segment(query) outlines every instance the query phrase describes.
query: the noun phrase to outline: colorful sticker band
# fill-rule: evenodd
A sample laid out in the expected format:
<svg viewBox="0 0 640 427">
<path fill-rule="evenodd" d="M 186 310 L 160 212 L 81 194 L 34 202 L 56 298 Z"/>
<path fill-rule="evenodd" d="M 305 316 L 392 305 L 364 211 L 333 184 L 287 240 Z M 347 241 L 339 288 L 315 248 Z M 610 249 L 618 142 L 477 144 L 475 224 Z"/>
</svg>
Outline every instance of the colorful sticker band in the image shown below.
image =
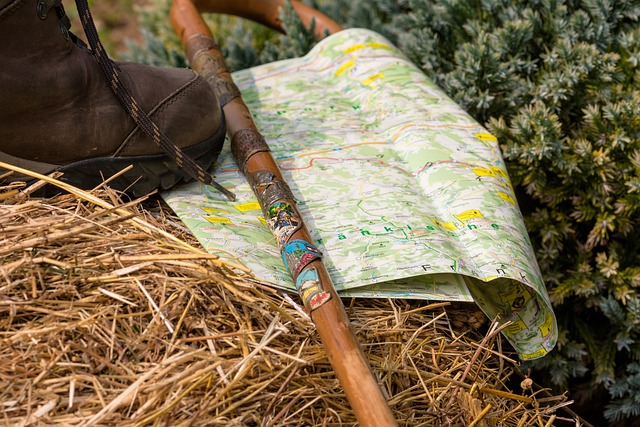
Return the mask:
<svg viewBox="0 0 640 427">
<path fill-rule="evenodd" d="M 238 131 L 231 137 L 231 149 L 241 171 L 246 174 L 245 168 L 247 160 L 253 155 L 259 152 L 268 152 L 270 150 L 263 137 L 254 129 L 245 128 Z"/>
<path fill-rule="evenodd" d="M 290 271 L 295 282 L 297 283 L 298 276 L 305 266 L 314 260 L 322 257 L 321 252 L 312 244 L 303 240 L 297 239 L 287 243 L 283 246 L 281 251 L 284 264 Z"/>
<path fill-rule="evenodd" d="M 265 215 L 267 222 L 276 238 L 279 247 L 282 248 L 292 235 L 302 226 L 302 222 L 298 212 L 293 206 L 285 202 L 278 202 L 269 207 Z"/>
<path fill-rule="evenodd" d="M 268 215 L 269 208 L 278 201 L 285 200 L 295 200 L 293 195 L 288 185 L 271 172 L 266 170 L 261 170 L 248 175 L 248 180 L 258 199 L 261 205 L 265 207 L 262 212 L 266 218 Z"/>
<path fill-rule="evenodd" d="M 296 288 L 305 306 L 310 312 L 320 307 L 331 299 L 331 294 L 323 289 L 316 267 L 312 267 L 302 270 L 296 280 Z"/>
</svg>

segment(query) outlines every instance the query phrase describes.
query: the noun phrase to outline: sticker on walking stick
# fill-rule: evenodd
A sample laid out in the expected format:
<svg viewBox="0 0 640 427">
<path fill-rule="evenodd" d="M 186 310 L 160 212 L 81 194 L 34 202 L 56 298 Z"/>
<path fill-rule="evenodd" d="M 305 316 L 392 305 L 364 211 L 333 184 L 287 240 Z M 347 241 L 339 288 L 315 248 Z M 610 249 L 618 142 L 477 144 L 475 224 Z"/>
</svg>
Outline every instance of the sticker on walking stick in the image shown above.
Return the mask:
<svg viewBox="0 0 640 427">
<path fill-rule="evenodd" d="M 318 308 L 331 299 L 331 294 L 324 290 L 320 281 L 317 269 L 315 267 L 311 267 L 303 270 L 296 279 L 296 287 L 303 302 L 310 312 Z"/>
<path fill-rule="evenodd" d="M 287 243 L 282 249 L 282 256 L 284 264 L 291 272 L 293 279 L 297 283 L 298 276 L 304 267 L 314 260 L 322 257 L 321 252 L 312 244 L 303 240 L 298 239 Z"/>
<path fill-rule="evenodd" d="M 277 240 L 279 247 L 283 247 L 291 235 L 301 227 L 302 222 L 295 208 L 288 203 L 284 202 L 279 202 L 269 207 L 267 214 L 267 221 Z"/>
</svg>

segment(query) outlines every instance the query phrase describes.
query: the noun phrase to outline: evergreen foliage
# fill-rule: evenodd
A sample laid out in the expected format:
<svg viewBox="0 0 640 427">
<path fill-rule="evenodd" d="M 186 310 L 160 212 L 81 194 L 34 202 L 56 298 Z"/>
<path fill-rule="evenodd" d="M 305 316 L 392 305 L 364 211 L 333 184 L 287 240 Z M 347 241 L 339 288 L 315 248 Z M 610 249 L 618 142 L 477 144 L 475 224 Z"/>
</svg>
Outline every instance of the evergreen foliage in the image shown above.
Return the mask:
<svg viewBox="0 0 640 427">
<path fill-rule="evenodd" d="M 307 29 L 298 17 L 288 2 L 280 17 L 288 35 L 280 35 L 260 25 L 239 18 L 217 15 L 205 15 L 205 20 L 214 33 L 230 70 L 234 71 L 278 60 L 301 56 L 307 53 L 315 43 L 313 35 L 313 26 Z M 126 60 L 153 65 L 168 65 L 186 68 L 187 62 L 178 38 L 173 31 L 166 18 L 169 14 L 171 4 L 170 0 L 151 0 L 150 5 L 141 10 L 141 22 L 144 45 L 140 46 L 134 43 L 129 43 L 129 52 L 123 56 Z"/>
<path fill-rule="evenodd" d="M 555 352 L 529 365 L 551 383 L 574 392 L 582 388 L 587 394 L 606 389 L 609 401 L 589 403 L 597 410 L 599 404 L 610 423 L 640 421 L 640 192 L 640 2 L 632 0 L 439 0 L 326 0 L 314 5 L 345 26 L 371 28 L 386 36 L 457 102 L 498 137 L 559 322 L 560 338 Z M 306 53 L 313 40 L 291 11 L 283 15 L 289 36 L 256 39 L 253 27 L 242 26 L 223 37 L 224 52 L 235 69 Z"/>
</svg>

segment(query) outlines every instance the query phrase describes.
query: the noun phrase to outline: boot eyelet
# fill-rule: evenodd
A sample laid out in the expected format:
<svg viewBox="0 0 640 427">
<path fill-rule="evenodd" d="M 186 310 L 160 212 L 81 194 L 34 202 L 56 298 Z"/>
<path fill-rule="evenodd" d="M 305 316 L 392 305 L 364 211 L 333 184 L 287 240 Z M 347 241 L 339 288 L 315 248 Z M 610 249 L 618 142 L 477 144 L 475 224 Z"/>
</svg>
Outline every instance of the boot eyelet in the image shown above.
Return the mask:
<svg viewBox="0 0 640 427">
<path fill-rule="evenodd" d="M 39 18 L 43 20 L 46 19 L 48 12 L 48 8 L 45 2 L 41 0 L 37 2 L 36 9 L 37 14 Z"/>
</svg>

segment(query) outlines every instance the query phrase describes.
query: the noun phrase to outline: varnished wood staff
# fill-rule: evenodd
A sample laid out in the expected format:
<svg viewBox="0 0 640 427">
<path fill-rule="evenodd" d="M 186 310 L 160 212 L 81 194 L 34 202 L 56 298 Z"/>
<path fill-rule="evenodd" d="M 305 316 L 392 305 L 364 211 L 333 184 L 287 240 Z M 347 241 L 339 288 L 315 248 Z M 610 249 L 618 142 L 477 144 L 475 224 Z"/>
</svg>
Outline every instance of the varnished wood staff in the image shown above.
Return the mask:
<svg viewBox="0 0 640 427">
<path fill-rule="evenodd" d="M 322 254 L 315 246 L 296 206 L 296 202 L 275 161 L 264 139 L 258 131 L 251 114 L 229 72 L 216 42 L 201 16 L 203 12 L 227 13 L 245 17 L 280 30 L 279 11 L 283 1 L 253 0 L 174 0 L 170 15 L 172 24 L 183 45 L 192 68 L 206 79 L 218 96 L 225 113 L 232 151 L 240 169 L 246 176 L 261 206 L 264 215 L 277 240 L 284 262 L 290 270 L 298 292 L 315 325 L 328 357 L 360 424 L 366 427 L 385 427 L 397 424 L 355 336 L 344 309 L 322 260 Z M 318 38 L 341 29 L 338 24 L 306 5 L 293 1 L 292 5 L 307 26 L 315 18 L 316 24 L 315 31 Z"/>
</svg>

